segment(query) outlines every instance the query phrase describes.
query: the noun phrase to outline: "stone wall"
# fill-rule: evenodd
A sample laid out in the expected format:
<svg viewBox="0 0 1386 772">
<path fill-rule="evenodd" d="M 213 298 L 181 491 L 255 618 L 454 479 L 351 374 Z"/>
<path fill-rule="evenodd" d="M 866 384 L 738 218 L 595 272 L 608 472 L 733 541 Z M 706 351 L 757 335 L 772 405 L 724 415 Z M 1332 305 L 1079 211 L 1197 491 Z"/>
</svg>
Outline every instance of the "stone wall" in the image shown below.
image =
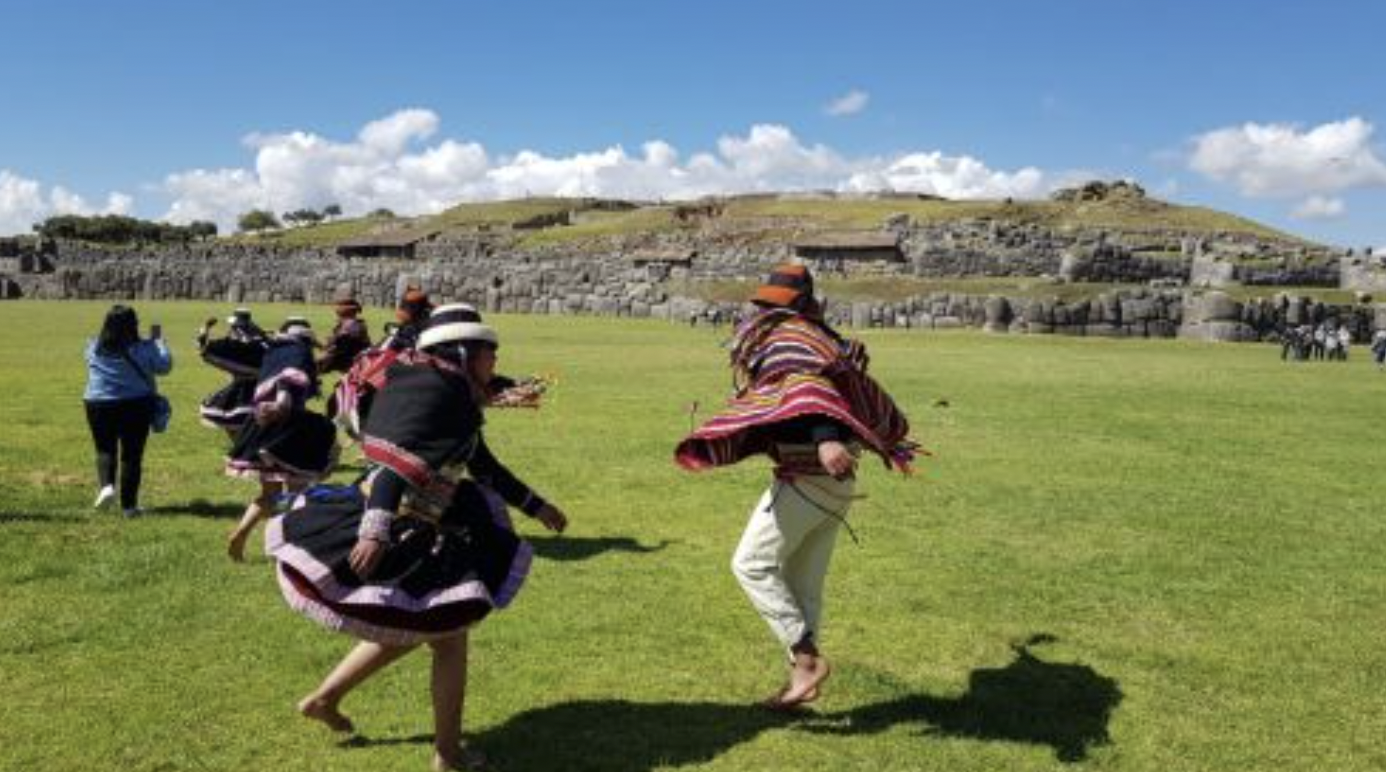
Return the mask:
<svg viewBox="0 0 1386 772">
<path fill-rule="evenodd" d="M 709 243 L 680 233 L 609 241 L 602 250 L 588 245 L 516 250 L 483 234 L 421 243 L 415 260 L 344 258 L 319 249 L 290 250 L 215 242 L 146 250 L 112 250 L 74 243 L 58 243 L 48 261 L 0 278 L 0 298 L 165 300 L 198 299 L 229 303 L 257 302 L 326 303 L 343 288 L 351 288 L 363 305 L 390 307 L 408 284 L 419 286 L 440 298 L 470 302 L 489 312 L 580 314 L 660 318 L 681 322 L 733 317 L 739 304 L 715 304 L 671 294 L 669 280 L 755 280 L 790 254 L 787 244 L 734 238 Z M 1296 297 L 1240 305 L 1223 295 L 1176 289 L 1140 289 L 1110 293 L 1080 301 L 939 294 L 919 295 L 900 302 L 838 304 L 829 309 L 834 321 L 847 326 L 928 329 L 975 327 L 986 330 L 1119 337 L 1167 337 L 1179 334 L 1215 340 L 1263 339 L 1285 325 L 1338 317 L 1366 332 L 1380 322 L 1367 306 L 1334 308 Z M 1058 235 L 1028 227 L 1000 226 L 983 220 L 907 228 L 902 237 L 909 263 L 851 267 L 849 271 L 951 275 L 1051 275 L 1062 280 L 1181 286 L 1219 270 L 1234 279 L 1252 278 L 1204 245 L 1159 234 L 1119 240 L 1100 235 Z M 638 261 L 642 254 L 695 253 L 690 264 Z M 1315 275 L 1327 283 L 1328 272 Z"/>
<path fill-rule="evenodd" d="M 1374 254 L 1369 251 L 1362 255 L 1349 255 L 1342 258 L 1340 262 L 1343 288 L 1361 292 L 1386 294 L 1386 254 Z"/>
</svg>

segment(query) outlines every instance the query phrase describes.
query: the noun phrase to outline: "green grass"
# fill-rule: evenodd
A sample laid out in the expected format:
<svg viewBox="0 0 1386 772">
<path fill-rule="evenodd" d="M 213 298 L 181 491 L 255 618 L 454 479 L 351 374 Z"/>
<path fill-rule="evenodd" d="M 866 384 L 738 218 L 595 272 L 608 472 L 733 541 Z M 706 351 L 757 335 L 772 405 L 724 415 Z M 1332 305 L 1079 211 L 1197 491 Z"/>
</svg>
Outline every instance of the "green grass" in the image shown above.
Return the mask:
<svg viewBox="0 0 1386 772">
<path fill-rule="evenodd" d="M 500 458 L 566 509 L 574 525 L 561 539 L 522 522 L 541 556 L 515 606 L 483 623 L 474 634 L 468 727 L 502 770 L 1374 770 L 1386 767 L 1386 655 L 1379 641 L 1386 618 L 1386 479 L 1379 466 L 1386 381 L 1356 348 L 1349 364 L 1283 365 L 1272 346 L 888 332 L 866 334 L 874 364 L 935 454 L 908 480 L 866 467 L 852 519 L 862 544 L 841 539 L 829 584 L 825 648 L 837 667 L 817 711 L 794 721 L 766 717 L 746 705 L 778 684 L 778 651 L 726 569 L 735 540 L 768 475 L 762 462 L 694 477 L 669 461 L 695 399 L 706 416 L 728 383 L 715 333 L 653 322 L 498 316 L 503 372 L 556 372 L 561 381 L 542 410 L 491 413 L 487 433 Z M 98 327 L 104 303 L 0 303 L 0 769 L 236 770 L 247 769 L 421 770 L 428 760 L 428 657 L 416 653 L 358 690 L 345 705 L 366 737 L 342 747 L 291 710 L 351 644 L 286 609 L 264 558 L 233 566 L 222 556 L 222 539 L 251 490 L 219 475 L 224 440 L 194 421 L 195 401 L 222 380 L 194 359 L 190 335 L 210 304 L 140 304 L 144 321 L 162 320 L 175 345 L 175 373 L 164 382 L 177 411 L 172 431 L 152 440 L 144 505 L 153 511 L 135 522 L 88 510 L 95 486 L 81 405 L 81 341 Z M 1041 634 L 1054 638 L 1018 654 L 1013 647 Z M 256 307 L 267 322 L 292 309 Z"/>
<path fill-rule="evenodd" d="M 256 244 L 289 248 L 331 248 L 344 241 L 362 236 L 378 228 L 384 227 L 395 228 L 408 227 L 408 221 L 363 217 L 346 219 L 256 234 L 240 234 L 227 237 L 232 243 Z"/>
<path fill-rule="evenodd" d="M 1073 203 L 1034 200 L 1004 201 L 977 200 L 973 201 L 887 199 L 875 200 L 749 199 L 729 203 L 725 215 L 732 218 L 753 219 L 803 219 L 843 228 L 878 228 L 892 214 L 905 213 L 919 223 L 937 223 L 961 219 L 990 218 L 1018 225 L 1033 224 L 1055 229 L 1112 229 L 1133 233 L 1166 231 L 1227 232 L 1301 243 L 1297 238 L 1240 217 L 1205 208 L 1174 205 L 1152 200 Z"/>
<path fill-rule="evenodd" d="M 721 217 L 713 221 L 717 228 L 737 232 L 742 242 L 749 238 L 767 242 L 792 238 L 805 228 L 836 229 L 879 229 L 891 215 L 904 213 L 920 224 L 939 224 L 957 220 L 986 218 L 1017 226 L 1034 225 L 1061 231 L 1084 230 L 1110 230 L 1134 235 L 1172 232 L 1247 235 L 1295 246 L 1305 244 L 1303 240 L 1244 218 L 1202 207 L 1174 205 L 1150 199 L 1075 203 L 1035 200 L 1001 201 L 982 200 L 962 201 L 902 199 L 783 199 L 750 197 L 726 200 Z M 420 230 L 463 231 L 485 230 L 507 235 L 514 223 L 569 211 L 579 213 L 574 225 L 520 232 L 514 235 L 516 245 L 523 248 L 599 241 L 606 237 L 652 236 L 701 226 L 677 222 L 672 205 L 646 205 L 630 211 L 593 211 L 595 199 L 538 197 L 525 199 L 460 204 L 436 215 L 415 218 L 406 226 Z M 237 235 L 227 239 L 292 247 L 331 247 L 344 240 L 362 235 L 380 224 L 380 220 L 357 218 L 251 236 Z"/>
</svg>

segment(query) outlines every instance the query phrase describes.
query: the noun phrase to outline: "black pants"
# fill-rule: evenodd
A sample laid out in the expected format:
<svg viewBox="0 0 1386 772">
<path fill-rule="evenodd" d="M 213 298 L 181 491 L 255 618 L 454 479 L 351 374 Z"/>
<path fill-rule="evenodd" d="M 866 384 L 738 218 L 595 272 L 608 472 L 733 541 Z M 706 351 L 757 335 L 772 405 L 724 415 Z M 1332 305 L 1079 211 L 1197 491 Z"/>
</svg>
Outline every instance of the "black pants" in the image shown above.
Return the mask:
<svg viewBox="0 0 1386 772">
<path fill-rule="evenodd" d="M 153 400 L 150 396 L 131 399 L 85 403 L 86 413 L 96 450 L 96 461 L 99 484 L 103 487 L 115 484 L 118 446 L 119 450 L 120 484 L 119 489 L 122 509 L 133 509 L 138 505 L 142 468 L 142 459 L 153 416 Z"/>
</svg>

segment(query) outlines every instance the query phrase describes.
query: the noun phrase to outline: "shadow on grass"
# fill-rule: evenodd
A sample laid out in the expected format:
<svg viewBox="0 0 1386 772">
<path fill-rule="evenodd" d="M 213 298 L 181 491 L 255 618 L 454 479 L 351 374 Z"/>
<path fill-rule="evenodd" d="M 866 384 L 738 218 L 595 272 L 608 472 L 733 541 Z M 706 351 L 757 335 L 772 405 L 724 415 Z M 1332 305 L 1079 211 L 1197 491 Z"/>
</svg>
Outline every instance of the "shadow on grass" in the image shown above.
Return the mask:
<svg viewBox="0 0 1386 772">
<path fill-rule="evenodd" d="M 916 727 L 919 734 L 1049 746 L 1061 762 L 1074 763 L 1085 759 L 1091 746 L 1109 743 L 1108 722 L 1122 696 L 1116 682 L 1082 665 L 1043 662 L 1031 653 L 1030 647 L 1053 639 L 1038 636 L 1015 648 L 1017 658 L 1005 667 L 974 670 L 967 691 L 959 697 L 915 695 L 834 713 L 774 714 L 755 706 L 708 703 L 634 703 L 622 700 L 577 701 L 530 710 L 476 736 L 477 744 L 508 770 L 601 770 L 605 772 L 647 772 L 654 769 L 706 763 L 768 729 L 782 727 L 823 735 L 868 735 L 900 726 Z"/>
<path fill-rule="evenodd" d="M 337 742 L 338 748 L 350 749 L 410 745 L 431 745 L 433 741 L 433 734 L 419 734 L 401 737 L 385 737 L 375 738 L 358 734 Z"/>
<path fill-rule="evenodd" d="M 1062 763 L 1075 763 L 1085 760 L 1091 747 L 1110 743 L 1107 723 L 1123 696 L 1117 682 L 1084 665 L 1045 662 L 1034 655 L 1030 647 L 1055 640 L 1051 636 L 1039 635 L 1013 647 L 1017 657 L 1005 667 L 977 669 L 970 673 L 967 692 L 956 698 L 913 695 L 836 714 L 826 714 L 805 729 L 817 733 L 858 735 L 881 732 L 900 725 L 916 725 L 920 733 L 981 740 L 1048 745 Z"/>
<path fill-rule="evenodd" d="M 558 536 L 543 538 L 532 538 L 528 540 L 539 557 L 560 562 L 580 561 L 592 558 L 607 552 L 643 554 L 661 551 L 671 543 L 666 539 L 655 545 L 643 545 L 631 537 L 590 537 Z"/>
<path fill-rule="evenodd" d="M 0 511 L 0 526 L 8 524 L 33 523 L 66 523 L 77 522 L 83 518 L 71 513 L 35 511 L 31 512 L 11 511 Z"/>
<path fill-rule="evenodd" d="M 166 504 L 147 508 L 144 514 L 152 516 L 187 516 L 211 519 L 227 519 L 238 518 L 245 512 L 247 502 L 212 502 L 205 499 L 198 498 L 183 504 Z"/>
</svg>

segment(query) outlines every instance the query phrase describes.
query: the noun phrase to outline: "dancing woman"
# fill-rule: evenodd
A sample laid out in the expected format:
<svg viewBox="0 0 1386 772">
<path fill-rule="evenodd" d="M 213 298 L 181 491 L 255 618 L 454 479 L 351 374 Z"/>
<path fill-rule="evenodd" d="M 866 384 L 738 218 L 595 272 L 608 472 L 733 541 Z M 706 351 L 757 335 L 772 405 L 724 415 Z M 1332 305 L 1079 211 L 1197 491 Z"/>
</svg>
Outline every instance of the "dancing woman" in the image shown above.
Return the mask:
<svg viewBox="0 0 1386 772">
<path fill-rule="evenodd" d="M 245 544 L 256 525 L 271 514 L 275 500 L 280 494 L 296 492 L 329 475 L 335 465 L 338 451 L 334 425 L 325 417 L 307 409 L 306 402 L 318 394 L 318 380 L 313 359 L 314 335 L 306 320 L 291 316 L 282 326 L 265 353 L 254 395 L 254 420 L 247 422 L 237 435 L 226 462 L 226 473 L 231 476 L 260 482 L 260 492 L 249 504 L 242 518 L 227 538 L 227 553 L 236 562 L 243 561 Z"/>
<path fill-rule="evenodd" d="M 215 317 L 207 319 L 198 333 L 196 340 L 203 361 L 229 375 L 231 379 L 229 383 L 203 400 L 198 411 L 202 422 L 207 427 L 223 429 L 233 441 L 245 423 L 252 420 L 255 410 L 254 397 L 259 373 L 267 345 L 267 338 L 263 330 L 255 324 L 248 309 L 238 307 L 227 320 L 229 327 L 227 335 L 217 339 L 210 338 L 211 332 L 217 321 Z"/>
<path fill-rule="evenodd" d="M 527 574 L 532 549 L 515 535 L 504 505 L 515 506 L 558 533 L 567 526 L 566 516 L 519 480 L 494 457 L 481 433 L 485 398 L 482 388 L 493 376 L 498 338 L 468 306 L 444 307 L 434 312 L 418 339 L 419 352 L 391 367 L 385 386 L 376 396 L 364 429 L 363 449 L 373 468 L 363 486 L 363 500 L 313 501 L 311 496 L 267 527 L 267 551 L 277 560 L 280 589 L 290 606 L 327 627 L 361 640 L 313 692 L 299 703 L 300 712 L 339 731 L 353 731 L 352 723 L 338 710 L 343 697 L 373 674 L 426 642 L 433 652 L 434 769 L 465 769 L 481 764 L 480 753 L 463 746 L 461 731 L 467 667 L 467 630 L 494 610 L 511 603 Z"/>
</svg>

